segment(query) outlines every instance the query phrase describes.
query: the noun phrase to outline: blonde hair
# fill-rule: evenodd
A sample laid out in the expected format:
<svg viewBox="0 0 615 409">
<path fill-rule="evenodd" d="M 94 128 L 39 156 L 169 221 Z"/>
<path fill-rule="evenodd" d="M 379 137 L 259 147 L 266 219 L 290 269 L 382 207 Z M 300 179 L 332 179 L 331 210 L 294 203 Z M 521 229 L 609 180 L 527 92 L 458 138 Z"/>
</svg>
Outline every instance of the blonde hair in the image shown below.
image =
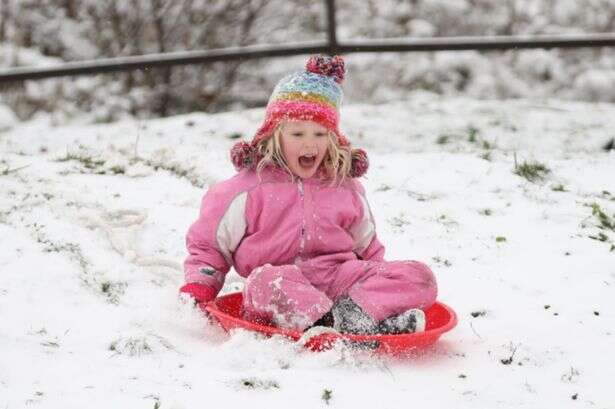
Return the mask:
<svg viewBox="0 0 615 409">
<path fill-rule="evenodd" d="M 350 173 L 352 156 L 352 150 L 346 146 L 339 146 L 337 143 L 337 136 L 332 132 L 328 130 L 327 135 L 329 142 L 327 147 L 327 151 L 320 166 L 324 168 L 325 172 L 325 179 L 331 181 L 331 187 L 337 183 L 341 184 Z M 257 165 L 256 170 L 260 178 L 260 173 L 266 166 L 277 166 L 288 172 L 292 178 L 293 174 L 289 167 L 283 154 L 280 141 L 283 124 L 279 124 L 275 129 L 272 136 L 259 142 L 257 146 L 258 156 L 262 158 Z"/>
</svg>

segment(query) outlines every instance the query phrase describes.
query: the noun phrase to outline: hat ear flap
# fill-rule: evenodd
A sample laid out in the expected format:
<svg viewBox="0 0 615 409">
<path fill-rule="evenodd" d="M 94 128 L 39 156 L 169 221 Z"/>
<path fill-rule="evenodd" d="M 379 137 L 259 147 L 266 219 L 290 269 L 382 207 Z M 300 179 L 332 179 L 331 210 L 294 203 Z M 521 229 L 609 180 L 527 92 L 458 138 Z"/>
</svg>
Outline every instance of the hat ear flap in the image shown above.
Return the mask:
<svg viewBox="0 0 615 409">
<path fill-rule="evenodd" d="M 369 167 L 369 160 L 366 152 L 362 149 L 352 149 L 351 158 L 351 166 L 349 174 L 352 178 L 357 178 L 365 175 Z"/>
<path fill-rule="evenodd" d="M 233 145 L 230 152 L 231 160 L 236 170 L 239 171 L 243 169 L 252 169 L 256 167 L 257 163 L 257 147 L 242 141 Z"/>
</svg>

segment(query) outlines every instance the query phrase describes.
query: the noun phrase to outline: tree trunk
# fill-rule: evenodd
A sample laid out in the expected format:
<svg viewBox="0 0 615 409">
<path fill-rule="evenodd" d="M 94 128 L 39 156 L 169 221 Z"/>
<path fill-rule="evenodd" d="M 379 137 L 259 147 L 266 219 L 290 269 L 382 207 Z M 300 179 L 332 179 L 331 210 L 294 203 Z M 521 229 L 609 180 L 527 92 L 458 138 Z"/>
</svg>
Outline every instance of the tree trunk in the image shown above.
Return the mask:
<svg viewBox="0 0 615 409">
<path fill-rule="evenodd" d="M 0 42 L 4 42 L 6 40 L 7 22 L 10 17 L 8 0 L 2 0 L 0 3 Z"/>
<path fill-rule="evenodd" d="M 161 69 L 161 74 L 158 78 L 160 83 L 155 83 L 154 86 L 160 90 L 158 103 L 156 106 L 158 115 L 163 117 L 168 115 L 170 98 L 171 76 L 171 67 L 166 67 Z M 167 51 L 165 43 L 165 33 L 164 17 L 163 13 L 164 5 L 162 0 L 151 0 L 153 19 L 158 52 L 163 53 Z"/>
<path fill-rule="evenodd" d="M 63 8 L 64 8 L 66 12 L 66 16 L 71 19 L 76 20 L 78 16 L 76 0 L 63 0 Z"/>
</svg>

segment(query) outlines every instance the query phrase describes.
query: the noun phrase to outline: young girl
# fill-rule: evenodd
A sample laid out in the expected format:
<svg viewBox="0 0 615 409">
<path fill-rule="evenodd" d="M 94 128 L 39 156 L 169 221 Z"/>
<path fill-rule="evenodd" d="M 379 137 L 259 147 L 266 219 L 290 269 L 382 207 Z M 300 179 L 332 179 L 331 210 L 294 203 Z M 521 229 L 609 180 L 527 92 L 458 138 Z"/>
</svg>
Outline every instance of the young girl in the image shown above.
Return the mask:
<svg viewBox="0 0 615 409">
<path fill-rule="evenodd" d="M 278 83 L 268 103 L 265 120 L 250 144 L 241 141 L 232 148 L 231 157 L 238 172 L 234 177 L 210 187 L 203 199 L 199 218 L 189 229 L 186 240 L 189 254 L 185 262 L 186 284 L 180 289 L 200 302 L 208 302 L 216 297 L 231 266 L 246 280 L 243 296 L 243 314 L 246 319 L 265 321 L 280 327 L 302 331 L 315 325 L 331 326 L 341 332 L 367 334 L 423 331 L 425 325 L 424 310 L 435 302 L 437 291 L 434 275 L 426 265 L 417 261 L 383 261 L 384 248 L 377 238 L 374 221 L 364 190 L 358 179 L 368 168 L 367 154 L 361 149 L 353 149 L 338 127 L 342 93 L 340 85 L 346 75 L 342 57 L 313 56 L 307 61 L 306 70 L 289 75 Z"/>
</svg>

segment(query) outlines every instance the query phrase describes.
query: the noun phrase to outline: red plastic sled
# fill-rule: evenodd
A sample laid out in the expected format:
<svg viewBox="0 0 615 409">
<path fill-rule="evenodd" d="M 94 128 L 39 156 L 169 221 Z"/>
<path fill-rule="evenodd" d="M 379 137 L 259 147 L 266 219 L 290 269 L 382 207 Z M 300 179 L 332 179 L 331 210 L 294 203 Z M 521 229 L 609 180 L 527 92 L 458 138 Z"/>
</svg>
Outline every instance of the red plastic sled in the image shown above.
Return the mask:
<svg viewBox="0 0 615 409">
<path fill-rule="evenodd" d="M 301 332 L 279 328 L 266 324 L 249 321 L 241 318 L 242 293 L 233 293 L 220 297 L 205 305 L 201 303 L 201 308 L 205 310 L 218 320 L 221 325 L 228 333 L 231 329 L 242 328 L 271 336 L 276 334 L 285 336 L 295 341 L 299 341 L 307 348 L 314 351 L 320 351 L 332 348 L 335 342 L 341 339 L 351 345 L 367 348 L 376 352 L 397 355 L 404 355 L 414 350 L 428 346 L 436 342 L 442 334 L 454 328 L 457 323 L 457 318 L 455 312 L 445 304 L 437 302 L 425 312 L 426 316 L 426 331 L 417 333 L 393 335 L 361 335 L 330 333 L 317 334 L 306 339 Z"/>
</svg>

